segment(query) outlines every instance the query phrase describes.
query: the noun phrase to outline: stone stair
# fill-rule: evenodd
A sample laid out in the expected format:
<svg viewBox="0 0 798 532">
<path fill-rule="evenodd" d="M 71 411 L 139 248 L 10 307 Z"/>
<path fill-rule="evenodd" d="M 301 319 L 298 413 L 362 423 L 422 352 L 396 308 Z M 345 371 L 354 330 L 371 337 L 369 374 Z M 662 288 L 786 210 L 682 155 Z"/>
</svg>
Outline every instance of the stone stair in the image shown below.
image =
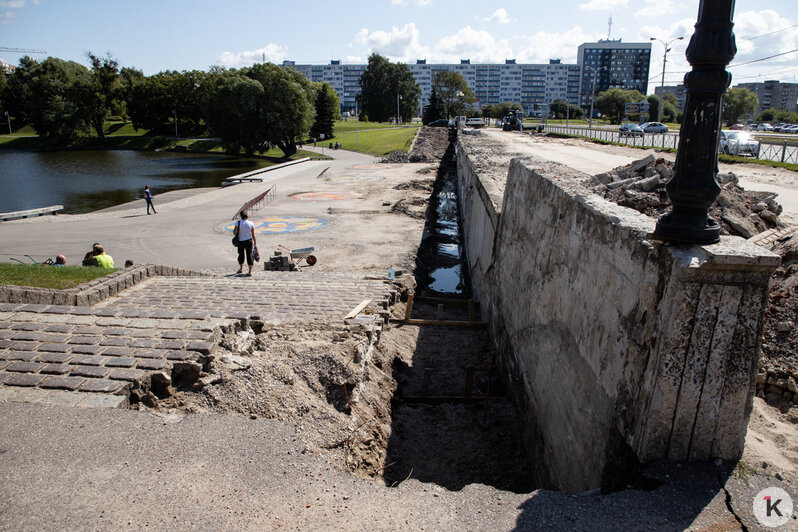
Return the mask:
<svg viewBox="0 0 798 532">
<path fill-rule="evenodd" d="M 205 357 L 214 353 L 223 334 L 252 321 L 275 323 L 280 321 L 342 318 L 363 299 L 371 299 L 379 306 L 386 307 L 393 295 L 385 282 L 344 274 L 307 274 L 296 272 L 259 272 L 255 277 L 153 277 L 89 307 L 15 303 L 0 303 L 0 400 L 43 401 L 84 406 L 126 406 L 131 391 L 151 388 L 153 375 L 168 381 L 177 372 L 198 371 Z"/>
</svg>

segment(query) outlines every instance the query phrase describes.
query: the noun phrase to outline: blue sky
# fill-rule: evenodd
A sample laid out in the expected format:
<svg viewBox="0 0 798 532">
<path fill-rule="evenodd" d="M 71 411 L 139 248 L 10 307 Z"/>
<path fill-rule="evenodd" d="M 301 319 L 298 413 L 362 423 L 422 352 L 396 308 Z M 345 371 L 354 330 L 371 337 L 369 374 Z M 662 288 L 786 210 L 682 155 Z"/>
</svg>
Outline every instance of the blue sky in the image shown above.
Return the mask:
<svg viewBox="0 0 798 532">
<path fill-rule="evenodd" d="M 683 55 L 695 22 L 699 0 L 590 0 L 477 2 L 468 0 L 281 1 L 129 0 L 0 0 L 0 47 L 42 49 L 50 55 L 87 64 L 84 53 L 104 54 L 109 51 L 124 66 L 134 66 L 148 75 L 164 70 L 206 69 L 213 65 L 238 67 L 262 60 L 320 64 L 336 58 L 346 63 L 363 63 L 373 51 L 397 61 L 457 62 L 468 57 L 473 63 L 500 62 L 512 57 L 521 62 L 546 63 L 551 57 L 575 64 L 578 44 L 608 36 L 608 17 L 613 16 L 611 36 L 627 42 L 648 41 L 650 37 L 666 40 L 681 36 L 668 55 L 666 84 L 678 83 L 689 67 Z M 798 0 L 736 0 L 735 17 L 738 54 L 734 62 L 741 63 L 798 49 Z M 798 51 L 770 59 L 730 69 L 736 82 L 776 79 L 798 83 Z M 652 48 L 651 76 L 658 85 L 664 46 L 656 41 Z M 15 65 L 21 54 L 0 51 L 0 57 Z"/>
</svg>

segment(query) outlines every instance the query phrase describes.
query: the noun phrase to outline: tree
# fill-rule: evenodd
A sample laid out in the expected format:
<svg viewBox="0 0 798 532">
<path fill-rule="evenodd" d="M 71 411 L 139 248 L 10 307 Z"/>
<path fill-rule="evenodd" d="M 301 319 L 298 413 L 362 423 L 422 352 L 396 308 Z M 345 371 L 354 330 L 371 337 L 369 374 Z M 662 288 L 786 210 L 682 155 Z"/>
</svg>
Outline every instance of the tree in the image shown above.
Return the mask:
<svg viewBox="0 0 798 532">
<path fill-rule="evenodd" d="M 87 56 L 91 64 L 91 73 L 90 84 L 86 89 L 86 99 L 84 103 L 88 108 L 89 120 L 96 132 L 99 139 L 104 139 L 104 125 L 107 117 L 121 95 L 121 84 L 119 80 L 119 73 L 118 62 L 109 55 L 102 59 L 88 52 Z"/>
<path fill-rule="evenodd" d="M 367 66 L 360 78 L 361 92 L 358 98 L 362 112 L 371 120 L 381 122 L 388 121 L 397 115 L 397 105 L 400 117 L 406 121 L 411 119 L 418 106 L 420 91 L 414 77 L 405 64 L 392 64 L 384 57 L 375 53 L 369 57 Z"/>
<path fill-rule="evenodd" d="M 123 67 L 120 71 L 120 97 L 121 103 L 117 112 L 126 122 L 129 115 L 129 102 L 131 101 L 134 89 L 136 85 L 143 83 L 144 79 L 143 72 L 134 68 L 128 67 Z"/>
<path fill-rule="evenodd" d="M 654 122 L 659 120 L 659 116 L 660 98 L 653 94 L 646 97 L 649 107 L 648 122 Z"/>
<path fill-rule="evenodd" d="M 259 82 L 237 73 L 230 73 L 217 78 L 214 90 L 214 97 L 208 105 L 207 121 L 212 131 L 221 138 L 225 151 L 230 154 L 237 154 L 243 149 L 246 154 L 265 151 L 268 147 L 264 142 L 261 128 L 262 122 L 263 87 Z"/>
<path fill-rule="evenodd" d="M 753 113 L 756 109 L 758 105 L 758 99 L 755 93 L 747 89 L 735 87 L 728 89 L 723 98 L 723 109 L 722 116 L 727 125 L 731 125 L 738 121 L 740 117 Z"/>
<path fill-rule="evenodd" d="M 310 131 L 310 136 L 314 138 L 320 138 L 322 134 L 327 138 L 331 138 L 335 135 L 333 131 L 335 122 L 340 116 L 340 101 L 337 92 L 329 83 L 312 83 L 315 93 L 315 119 Z"/>
<path fill-rule="evenodd" d="M 626 103 L 639 102 L 645 99 L 638 90 L 624 90 L 617 88 L 612 88 L 600 93 L 596 101 L 596 108 L 604 115 L 609 118 L 612 124 L 620 124 L 625 115 L 625 107 Z"/>
<path fill-rule="evenodd" d="M 474 93 L 468 86 L 463 76 L 457 72 L 447 71 L 439 71 L 433 77 L 432 86 L 436 89 L 442 101 L 446 117 L 447 118 L 458 115 L 466 115 L 476 100 Z"/>
<path fill-rule="evenodd" d="M 499 104 L 490 104 L 483 107 L 483 116 L 496 119 L 500 119 L 508 115 L 511 111 L 516 112 L 522 111 L 522 107 L 520 104 L 511 102 L 503 102 Z"/>
<path fill-rule="evenodd" d="M 422 123 L 427 124 L 445 117 L 445 112 L 443 104 L 437 92 L 437 90 L 434 86 L 432 87 L 428 106 L 424 106 L 422 117 Z"/>
<path fill-rule="evenodd" d="M 89 98 L 93 81 L 87 68 L 77 63 L 50 57 L 30 69 L 27 86 L 30 92 L 26 94 L 27 100 L 23 104 L 26 109 L 29 121 L 38 134 L 58 142 L 70 141 L 88 128 L 90 121 L 89 107 L 85 104 Z"/>
<path fill-rule="evenodd" d="M 775 121 L 775 118 L 777 110 L 774 108 L 769 108 L 762 112 L 756 117 L 756 121 L 761 122 L 770 122 Z"/>
</svg>

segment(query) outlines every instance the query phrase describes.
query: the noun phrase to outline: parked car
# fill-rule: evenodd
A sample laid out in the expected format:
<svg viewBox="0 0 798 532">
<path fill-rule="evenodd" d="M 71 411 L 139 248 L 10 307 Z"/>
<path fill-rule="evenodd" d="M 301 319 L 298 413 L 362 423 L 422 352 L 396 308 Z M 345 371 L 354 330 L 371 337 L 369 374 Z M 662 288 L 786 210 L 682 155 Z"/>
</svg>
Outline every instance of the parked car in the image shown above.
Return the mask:
<svg viewBox="0 0 798 532">
<path fill-rule="evenodd" d="M 640 126 L 645 133 L 666 133 L 670 130 L 664 124 L 657 122 L 647 122 Z"/>
<path fill-rule="evenodd" d="M 758 159 L 760 151 L 760 142 L 753 138 L 748 132 L 736 131 L 728 131 L 722 130 L 720 134 L 720 148 L 723 153 L 729 155 L 750 155 Z"/>
<path fill-rule="evenodd" d="M 746 126 L 744 124 L 740 123 L 736 123 L 729 127 L 730 130 L 745 130 L 746 128 Z"/>
<path fill-rule="evenodd" d="M 475 117 L 473 118 L 468 118 L 465 123 L 465 127 L 479 128 L 483 127 L 485 124 L 485 122 L 483 118 Z"/>
<path fill-rule="evenodd" d="M 789 133 L 793 134 L 798 133 L 798 125 L 791 125 L 781 128 L 780 132 L 783 133 Z"/>
<path fill-rule="evenodd" d="M 768 123 L 761 123 L 756 126 L 756 131 L 773 132 L 775 127 Z"/>
<path fill-rule="evenodd" d="M 447 119 L 440 119 L 433 121 L 426 125 L 429 127 L 448 127 L 450 121 Z"/>
<path fill-rule="evenodd" d="M 638 124 L 632 123 L 625 123 L 620 126 L 619 133 L 619 137 L 632 136 L 644 136 L 644 131 Z"/>
</svg>

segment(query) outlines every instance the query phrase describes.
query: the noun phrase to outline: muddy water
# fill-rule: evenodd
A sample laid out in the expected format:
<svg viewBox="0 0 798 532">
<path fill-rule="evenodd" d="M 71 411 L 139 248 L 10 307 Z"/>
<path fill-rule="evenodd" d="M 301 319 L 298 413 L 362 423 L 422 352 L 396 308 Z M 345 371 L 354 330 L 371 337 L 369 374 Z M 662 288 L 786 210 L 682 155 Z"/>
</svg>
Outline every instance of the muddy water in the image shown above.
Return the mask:
<svg viewBox="0 0 798 532">
<path fill-rule="evenodd" d="M 434 187 L 431 205 L 428 215 L 424 236 L 419 253 L 416 275 L 420 288 L 434 294 L 466 296 L 468 291 L 468 282 L 464 275 L 465 269 L 463 265 L 464 255 L 460 230 L 460 220 L 456 192 L 456 170 L 452 158 L 451 146 L 442 160 Z"/>
</svg>

